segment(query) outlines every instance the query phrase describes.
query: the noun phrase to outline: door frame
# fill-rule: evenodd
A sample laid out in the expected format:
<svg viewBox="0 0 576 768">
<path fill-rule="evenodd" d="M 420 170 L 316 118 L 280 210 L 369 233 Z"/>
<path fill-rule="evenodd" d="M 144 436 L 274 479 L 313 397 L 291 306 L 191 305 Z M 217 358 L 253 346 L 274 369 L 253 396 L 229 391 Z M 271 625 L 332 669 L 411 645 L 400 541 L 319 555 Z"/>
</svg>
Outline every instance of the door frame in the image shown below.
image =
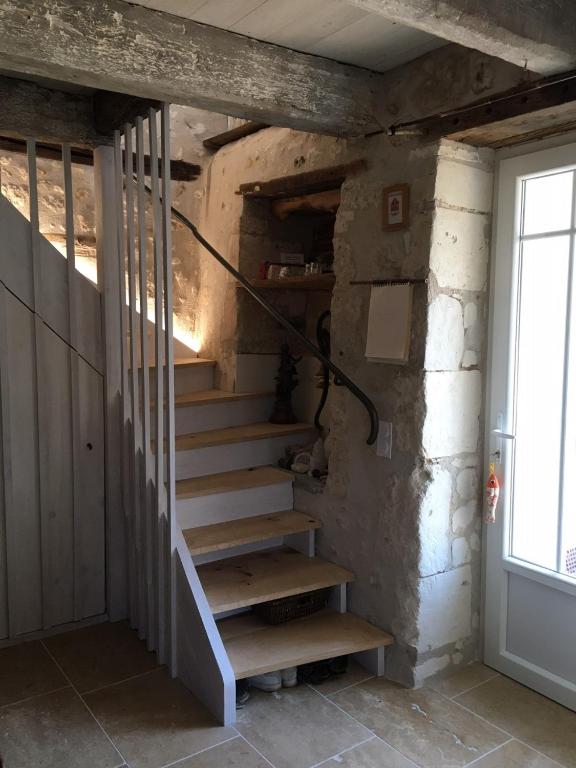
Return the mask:
<svg viewBox="0 0 576 768">
<path fill-rule="evenodd" d="M 512 251 L 516 261 L 518 253 L 514 239 L 519 225 L 520 209 L 518 203 L 516 174 L 524 176 L 541 171 L 541 154 L 546 151 L 550 158 L 549 168 L 576 165 L 576 132 L 570 132 L 546 141 L 531 143 L 497 151 L 494 181 L 494 204 L 489 289 L 489 309 L 485 404 L 484 467 L 488 468 L 492 451 L 499 447 L 503 452 L 503 459 L 497 474 L 510 477 L 511 451 L 507 450 L 507 440 L 501 440 L 498 446 L 492 432 L 495 427 L 497 377 L 506 376 L 508 403 L 512 393 L 508 368 L 514 316 L 511 308 L 516 306 L 516 286 L 512 284 L 515 271 L 499 254 Z M 574 596 L 576 601 L 576 580 L 559 574 L 553 576 L 546 569 L 530 564 L 519 564 L 517 559 L 501 556 L 508 530 L 506 515 L 506 487 L 504 483 L 502 490 L 495 524 L 483 526 L 483 547 L 482 654 L 486 664 L 527 686 L 573 709 L 576 701 L 576 685 L 506 650 L 507 582 L 506 572 L 520 574 L 524 577 Z M 496 327 L 507 328 L 505 342 L 496 348 L 494 342 Z M 505 213 L 514 215 L 514 227 L 501 227 L 498 220 Z M 508 424 L 497 425 L 505 433 L 509 432 Z M 489 595 L 499 596 L 491 602 L 487 599 Z M 568 160 L 571 146 L 573 155 Z M 486 468 L 482 478 L 486 480 Z"/>
</svg>

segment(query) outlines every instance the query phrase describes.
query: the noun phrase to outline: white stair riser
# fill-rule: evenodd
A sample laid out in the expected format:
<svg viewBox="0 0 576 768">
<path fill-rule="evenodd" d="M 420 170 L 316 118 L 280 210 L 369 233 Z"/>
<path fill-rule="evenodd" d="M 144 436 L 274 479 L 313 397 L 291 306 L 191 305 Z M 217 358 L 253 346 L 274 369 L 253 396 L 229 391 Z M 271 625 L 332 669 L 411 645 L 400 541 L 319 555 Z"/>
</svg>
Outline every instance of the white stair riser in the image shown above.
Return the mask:
<svg viewBox="0 0 576 768">
<path fill-rule="evenodd" d="M 292 482 L 288 482 L 250 488 L 186 499 L 176 500 L 176 510 L 178 523 L 184 529 L 288 510 L 293 508 L 293 495 Z"/>
<path fill-rule="evenodd" d="M 246 399 L 213 404 L 181 406 L 175 409 L 175 423 L 177 435 L 185 434 L 267 421 L 271 414 L 274 400 L 272 396 L 263 398 Z"/>
<path fill-rule="evenodd" d="M 222 550 L 199 555 L 193 555 L 194 565 L 199 566 L 207 563 L 234 557 L 268 549 L 281 547 L 284 543 L 284 537 L 275 538 L 251 543 Z"/>
<path fill-rule="evenodd" d="M 174 371 L 174 380 L 175 394 L 177 395 L 209 390 L 214 387 L 214 375 L 215 367 L 203 365 L 190 365 L 188 366 L 175 366 Z M 155 397 L 156 387 L 156 371 L 151 369 L 150 372 L 150 387 L 151 397 Z"/>
<path fill-rule="evenodd" d="M 198 448 L 187 451 L 178 451 L 176 455 L 176 480 L 258 466 L 273 465 L 284 455 L 286 447 L 294 445 L 303 445 L 310 442 L 314 433 L 310 431 L 309 435 L 299 434 L 221 445 L 205 448 Z"/>
</svg>

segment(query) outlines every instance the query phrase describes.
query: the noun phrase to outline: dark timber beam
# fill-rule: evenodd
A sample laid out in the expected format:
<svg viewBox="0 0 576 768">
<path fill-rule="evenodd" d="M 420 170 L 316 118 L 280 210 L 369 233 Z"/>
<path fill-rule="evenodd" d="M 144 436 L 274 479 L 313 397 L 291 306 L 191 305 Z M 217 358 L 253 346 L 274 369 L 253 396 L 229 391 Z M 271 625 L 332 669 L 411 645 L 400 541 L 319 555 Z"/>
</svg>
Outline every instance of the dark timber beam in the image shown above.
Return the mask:
<svg viewBox="0 0 576 768">
<path fill-rule="evenodd" d="M 56 143 L 65 142 L 73 143 L 76 147 L 93 147 L 97 145 L 109 143 L 110 139 L 97 131 L 94 125 L 92 95 L 66 93 L 37 85 L 31 82 L 0 76 L 0 135 L 5 137 L 22 138 L 34 138 L 39 141 Z"/>
<path fill-rule="evenodd" d="M 572 0 L 347 0 L 351 4 L 371 12 L 378 13 L 395 22 L 419 29 L 442 38 L 485 53 L 541 74 L 551 74 L 563 72 L 576 68 L 576 2 Z"/>
<path fill-rule="evenodd" d="M 118 0 L 105 0 L 89 3 L 84 0 L 7 0 L 0 4 L 0 69 L 46 77 L 108 91 L 192 106 L 266 123 L 339 135 L 362 135 L 380 128 L 374 115 L 380 76 L 362 69 L 290 50 Z"/>
<path fill-rule="evenodd" d="M 171 160 L 171 181 L 192 181 L 198 178 L 202 171 L 201 166 L 181 160 Z M 62 159 L 62 145 L 36 142 L 36 155 L 40 158 L 59 161 Z M 18 154 L 27 154 L 26 140 L 0 136 L 0 151 Z M 71 160 L 73 164 L 87 166 L 94 166 L 94 158 L 92 150 L 73 146 L 71 150 Z M 144 159 L 145 175 L 149 176 L 151 168 L 151 157 L 145 154 Z M 160 179 L 162 175 L 161 162 L 158 160 L 158 172 Z M 133 166 L 136 167 L 137 157 L 133 154 Z"/>
</svg>

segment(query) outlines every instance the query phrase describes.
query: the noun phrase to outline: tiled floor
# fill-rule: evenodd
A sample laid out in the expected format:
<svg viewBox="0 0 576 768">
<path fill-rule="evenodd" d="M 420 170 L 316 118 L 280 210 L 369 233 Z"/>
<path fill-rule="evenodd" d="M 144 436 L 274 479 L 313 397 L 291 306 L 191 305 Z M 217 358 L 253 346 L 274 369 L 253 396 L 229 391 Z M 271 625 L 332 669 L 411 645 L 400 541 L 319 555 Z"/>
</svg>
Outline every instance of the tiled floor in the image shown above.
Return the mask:
<svg viewBox="0 0 576 768">
<path fill-rule="evenodd" d="M 301 686 L 274 694 L 253 691 L 234 728 L 218 726 L 181 683 L 170 679 L 125 624 L 105 624 L 61 635 L 42 642 L 32 642 L 0 651 L 0 752 L 5 768 L 167 768 L 408 768 L 576 768 L 576 713 L 569 711 L 481 665 L 472 665 L 449 679 L 420 690 L 406 690 L 380 679 L 370 678 L 359 666 L 352 666 L 344 676 L 315 687 Z"/>
</svg>

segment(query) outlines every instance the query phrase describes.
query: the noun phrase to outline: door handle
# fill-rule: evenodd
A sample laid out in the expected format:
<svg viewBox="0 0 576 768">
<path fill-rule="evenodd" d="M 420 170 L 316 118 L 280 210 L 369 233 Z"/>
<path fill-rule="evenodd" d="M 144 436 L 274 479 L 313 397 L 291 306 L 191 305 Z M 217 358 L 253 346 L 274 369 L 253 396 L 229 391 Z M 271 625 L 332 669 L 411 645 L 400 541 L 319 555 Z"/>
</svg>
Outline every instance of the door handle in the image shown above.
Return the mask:
<svg viewBox="0 0 576 768">
<path fill-rule="evenodd" d="M 494 428 L 496 429 L 492 429 L 492 434 L 493 434 L 500 439 L 503 439 L 513 441 L 517 438 L 514 434 L 507 433 L 503 431 L 500 429 Z"/>
</svg>

